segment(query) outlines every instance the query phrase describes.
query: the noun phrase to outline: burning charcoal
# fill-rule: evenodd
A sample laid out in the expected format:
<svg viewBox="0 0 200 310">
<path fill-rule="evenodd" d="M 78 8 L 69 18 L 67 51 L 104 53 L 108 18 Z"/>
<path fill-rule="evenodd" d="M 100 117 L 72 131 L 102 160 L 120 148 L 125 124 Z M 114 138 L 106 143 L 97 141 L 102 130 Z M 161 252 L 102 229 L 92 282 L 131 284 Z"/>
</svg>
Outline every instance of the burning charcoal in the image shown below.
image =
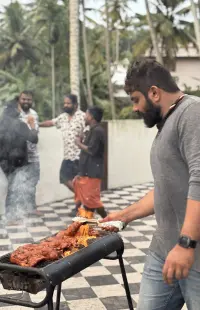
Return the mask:
<svg viewBox="0 0 200 310">
<path fill-rule="evenodd" d="M 92 219 L 94 217 L 94 213 L 93 211 L 89 211 L 84 208 L 79 207 L 81 208 L 78 209 L 77 217 L 78 216 L 88 219 Z"/>
</svg>

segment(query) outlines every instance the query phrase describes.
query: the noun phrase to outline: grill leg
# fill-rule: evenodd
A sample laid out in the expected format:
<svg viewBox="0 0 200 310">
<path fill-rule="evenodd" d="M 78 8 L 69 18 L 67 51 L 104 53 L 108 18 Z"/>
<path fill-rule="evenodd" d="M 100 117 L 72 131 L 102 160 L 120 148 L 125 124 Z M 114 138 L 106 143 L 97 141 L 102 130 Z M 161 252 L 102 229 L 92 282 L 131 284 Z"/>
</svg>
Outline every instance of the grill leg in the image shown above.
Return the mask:
<svg viewBox="0 0 200 310">
<path fill-rule="evenodd" d="M 60 302 L 61 292 L 61 288 L 62 284 L 60 283 L 57 287 L 57 292 L 56 305 L 55 310 L 59 310 L 60 308 Z"/>
<path fill-rule="evenodd" d="M 51 297 L 48 302 L 48 310 L 53 310 L 53 297 Z"/>
<path fill-rule="evenodd" d="M 119 262 L 122 276 L 124 284 L 124 286 L 126 293 L 128 303 L 129 307 L 130 310 L 134 310 L 131 296 L 129 287 L 128 283 L 125 269 L 123 259 L 121 255 L 119 257 Z"/>
</svg>

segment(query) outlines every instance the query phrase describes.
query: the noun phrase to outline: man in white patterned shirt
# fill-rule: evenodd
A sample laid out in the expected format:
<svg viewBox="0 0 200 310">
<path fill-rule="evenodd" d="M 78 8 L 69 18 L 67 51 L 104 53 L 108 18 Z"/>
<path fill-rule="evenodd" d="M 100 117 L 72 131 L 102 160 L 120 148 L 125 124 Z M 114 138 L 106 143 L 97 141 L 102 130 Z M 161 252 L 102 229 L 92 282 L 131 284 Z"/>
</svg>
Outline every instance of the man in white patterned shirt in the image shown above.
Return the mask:
<svg viewBox="0 0 200 310">
<path fill-rule="evenodd" d="M 73 184 L 72 182 L 74 178 L 79 172 L 79 163 L 80 151 L 79 147 L 75 144 L 76 136 L 82 136 L 85 129 L 85 121 L 84 119 L 85 113 L 78 109 L 78 103 L 76 95 L 71 94 L 64 97 L 64 108 L 63 106 L 64 113 L 60 114 L 57 118 L 39 123 L 40 127 L 48 127 L 55 126 L 61 130 L 63 138 L 64 148 L 64 158 L 60 170 L 60 183 L 65 185 L 69 189 L 74 192 L 73 188 Z"/>
</svg>

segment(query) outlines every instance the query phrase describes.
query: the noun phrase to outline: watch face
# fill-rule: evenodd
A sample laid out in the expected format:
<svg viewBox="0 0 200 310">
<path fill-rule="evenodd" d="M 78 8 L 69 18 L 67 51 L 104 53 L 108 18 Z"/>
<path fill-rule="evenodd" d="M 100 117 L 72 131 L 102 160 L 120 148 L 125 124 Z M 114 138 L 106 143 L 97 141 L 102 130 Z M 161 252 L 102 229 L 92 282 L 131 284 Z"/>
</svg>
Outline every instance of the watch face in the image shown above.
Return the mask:
<svg viewBox="0 0 200 310">
<path fill-rule="evenodd" d="M 179 243 L 182 247 L 187 248 L 190 246 L 190 238 L 189 238 L 185 236 L 181 236 Z"/>
</svg>

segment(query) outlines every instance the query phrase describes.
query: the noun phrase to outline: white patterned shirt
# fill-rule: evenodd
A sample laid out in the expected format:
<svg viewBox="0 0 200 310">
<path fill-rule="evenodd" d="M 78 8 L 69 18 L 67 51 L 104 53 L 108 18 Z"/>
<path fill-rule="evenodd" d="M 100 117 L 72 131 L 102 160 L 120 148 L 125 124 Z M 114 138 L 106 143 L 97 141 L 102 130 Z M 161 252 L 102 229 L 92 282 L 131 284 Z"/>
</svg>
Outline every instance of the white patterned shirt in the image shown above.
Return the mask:
<svg viewBox="0 0 200 310">
<path fill-rule="evenodd" d="M 39 162 L 39 154 L 37 144 L 34 144 L 28 141 L 27 142 L 28 160 L 29 163 L 38 162 Z M 27 119 L 29 115 L 33 116 L 34 120 L 35 128 L 33 129 L 37 130 L 38 133 L 39 131 L 39 120 L 38 115 L 36 111 L 30 108 L 28 112 L 24 112 L 23 109 L 20 113 L 20 119 L 27 124 L 30 129 L 29 123 L 28 125 L 27 120 Z"/>
<path fill-rule="evenodd" d="M 75 144 L 75 140 L 77 136 L 81 136 L 83 133 L 85 129 L 85 118 L 84 120 L 85 113 L 80 110 L 77 110 L 70 120 L 68 113 L 63 113 L 53 120 L 53 122 L 56 126 L 57 128 L 61 130 L 63 138 L 64 146 L 64 159 L 73 161 L 75 160 L 79 160 L 80 154 L 80 148 Z"/>
</svg>

